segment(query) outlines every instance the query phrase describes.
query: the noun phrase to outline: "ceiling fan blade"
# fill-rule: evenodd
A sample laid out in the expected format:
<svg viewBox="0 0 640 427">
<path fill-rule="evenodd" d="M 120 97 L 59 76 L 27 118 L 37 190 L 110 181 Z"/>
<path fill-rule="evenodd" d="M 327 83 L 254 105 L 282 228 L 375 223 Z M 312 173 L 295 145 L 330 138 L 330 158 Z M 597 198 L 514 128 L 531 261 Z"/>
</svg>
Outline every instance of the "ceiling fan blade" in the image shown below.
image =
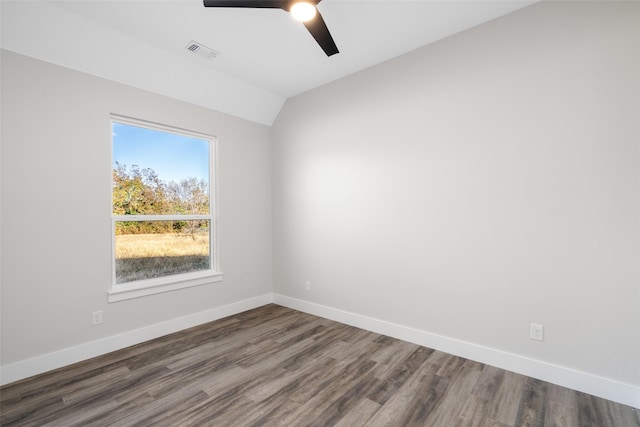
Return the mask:
<svg viewBox="0 0 640 427">
<path fill-rule="evenodd" d="M 203 0 L 204 6 L 207 7 L 226 7 L 249 8 L 278 8 L 286 10 L 290 0 Z"/>
<path fill-rule="evenodd" d="M 204 7 L 220 7 L 243 8 L 278 8 L 289 12 L 296 0 L 203 0 Z M 307 29 L 327 55 L 330 56 L 340 52 L 337 47 L 319 11 L 316 10 L 316 16 L 311 20 L 303 23 Z M 316 6 L 321 0 L 305 0 Z"/>
<path fill-rule="evenodd" d="M 331 56 L 339 52 L 339 51 L 319 11 L 318 11 L 314 19 L 303 23 L 308 30 L 326 54 L 327 56 Z"/>
</svg>

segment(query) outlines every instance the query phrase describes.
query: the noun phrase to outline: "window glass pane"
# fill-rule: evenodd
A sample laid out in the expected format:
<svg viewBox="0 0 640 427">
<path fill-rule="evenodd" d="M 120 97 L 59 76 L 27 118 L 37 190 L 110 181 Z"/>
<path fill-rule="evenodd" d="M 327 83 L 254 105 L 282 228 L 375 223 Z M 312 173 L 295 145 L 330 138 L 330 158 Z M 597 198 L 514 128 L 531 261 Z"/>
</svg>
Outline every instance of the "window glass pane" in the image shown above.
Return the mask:
<svg viewBox="0 0 640 427">
<path fill-rule="evenodd" d="M 175 221 L 116 221 L 115 254 L 116 284 L 210 269 L 210 245 L 209 220 L 201 220 Z"/>
<path fill-rule="evenodd" d="M 113 151 L 113 177 L 112 212 L 116 215 L 141 215 L 208 214 L 210 210 L 209 185 L 210 144 L 208 140 L 120 123 L 114 121 L 112 127 Z"/>
</svg>

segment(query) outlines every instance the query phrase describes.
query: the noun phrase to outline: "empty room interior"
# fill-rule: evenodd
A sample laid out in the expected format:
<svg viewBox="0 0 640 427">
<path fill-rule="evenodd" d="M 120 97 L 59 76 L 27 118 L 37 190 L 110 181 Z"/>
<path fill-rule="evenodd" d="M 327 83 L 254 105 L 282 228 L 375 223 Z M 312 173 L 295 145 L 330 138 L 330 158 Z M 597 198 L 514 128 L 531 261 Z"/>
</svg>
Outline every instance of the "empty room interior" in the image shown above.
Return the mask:
<svg viewBox="0 0 640 427">
<path fill-rule="evenodd" d="M 308 21 L 297 22 L 291 1 L 35 1 L 1 0 L 1 250 L 0 425 L 198 425 L 640 426 L 640 1 L 399 0 L 311 0 Z"/>
</svg>

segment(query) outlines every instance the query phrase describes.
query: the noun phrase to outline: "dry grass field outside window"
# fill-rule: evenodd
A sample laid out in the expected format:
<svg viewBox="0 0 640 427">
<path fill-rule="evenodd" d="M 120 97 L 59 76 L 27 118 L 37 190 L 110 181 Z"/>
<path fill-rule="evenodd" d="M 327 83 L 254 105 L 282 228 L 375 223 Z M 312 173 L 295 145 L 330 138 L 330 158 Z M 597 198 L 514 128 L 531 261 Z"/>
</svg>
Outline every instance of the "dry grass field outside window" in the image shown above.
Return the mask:
<svg viewBox="0 0 640 427">
<path fill-rule="evenodd" d="M 126 234 L 115 235 L 116 257 L 116 283 L 125 283 L 133 281 L 160 277 L 177 274 L 210 269 L 209 246 L 209 232 L 201 231 L 193 233 Z"/>
</svg>

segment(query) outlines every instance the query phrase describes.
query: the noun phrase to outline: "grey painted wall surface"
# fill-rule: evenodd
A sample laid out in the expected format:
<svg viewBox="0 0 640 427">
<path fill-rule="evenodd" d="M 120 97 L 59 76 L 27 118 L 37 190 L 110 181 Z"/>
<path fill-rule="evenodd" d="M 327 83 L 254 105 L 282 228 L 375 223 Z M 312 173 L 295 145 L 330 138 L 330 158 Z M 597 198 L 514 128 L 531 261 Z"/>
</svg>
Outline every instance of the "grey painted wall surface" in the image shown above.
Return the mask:
<svg viewBox="0 0 640 427">
<path fill-rule="evenodd" d="M 2 361 L 3 365 L 264 294 L 272 292 L 271 230 L 270 131 L 268 127 L 33 59 L 2 51 Z M 109 304 L 106 300 L 111 278 L 110 183 L 111 177 L 110 112 L 201 132 L 217 136 L 219 145 L 220 219 L 220 261 L 225 275 L 223 282 Z M 103 309 L 104 324 L 91 327 L 91 312 Z"/>
<path fill-rule="evenodd" d="M 2 365 L 271 292 L 295 297 L 639 385 L 640 335 L 640 61 L 640 4 L 631 2 L 544 2 L 289 100 L 272 129 L 202 108 L 11 53 L 2 51 L 2 272 Z M 220 240 L 224 282 L 110 304 L 105 303 L 110 281 L 110 112 L 218 135 L 220 147 Z M 546 342 L 538 343 L 527 338 L 530 321 L 546 326 Z M 104 310 L 104 325 L 90 327 L 90 313 Z M 311 293 L 304 290 L 304 280 L 312 281 Z"/>
<path fill-rule="evenodd" d="M 640 2 L 543 2 L 307 93 L 288 99 L 273 128 L 274 286 L 277 293 L 463 340 L 636 385 L 640 384 L 640 76 Z M 530 322 L 545 324 L 545 343 L 529 340 Z M 311 292 L 305 292 L 305 280 L 311 280 Z"/>
</svg>

